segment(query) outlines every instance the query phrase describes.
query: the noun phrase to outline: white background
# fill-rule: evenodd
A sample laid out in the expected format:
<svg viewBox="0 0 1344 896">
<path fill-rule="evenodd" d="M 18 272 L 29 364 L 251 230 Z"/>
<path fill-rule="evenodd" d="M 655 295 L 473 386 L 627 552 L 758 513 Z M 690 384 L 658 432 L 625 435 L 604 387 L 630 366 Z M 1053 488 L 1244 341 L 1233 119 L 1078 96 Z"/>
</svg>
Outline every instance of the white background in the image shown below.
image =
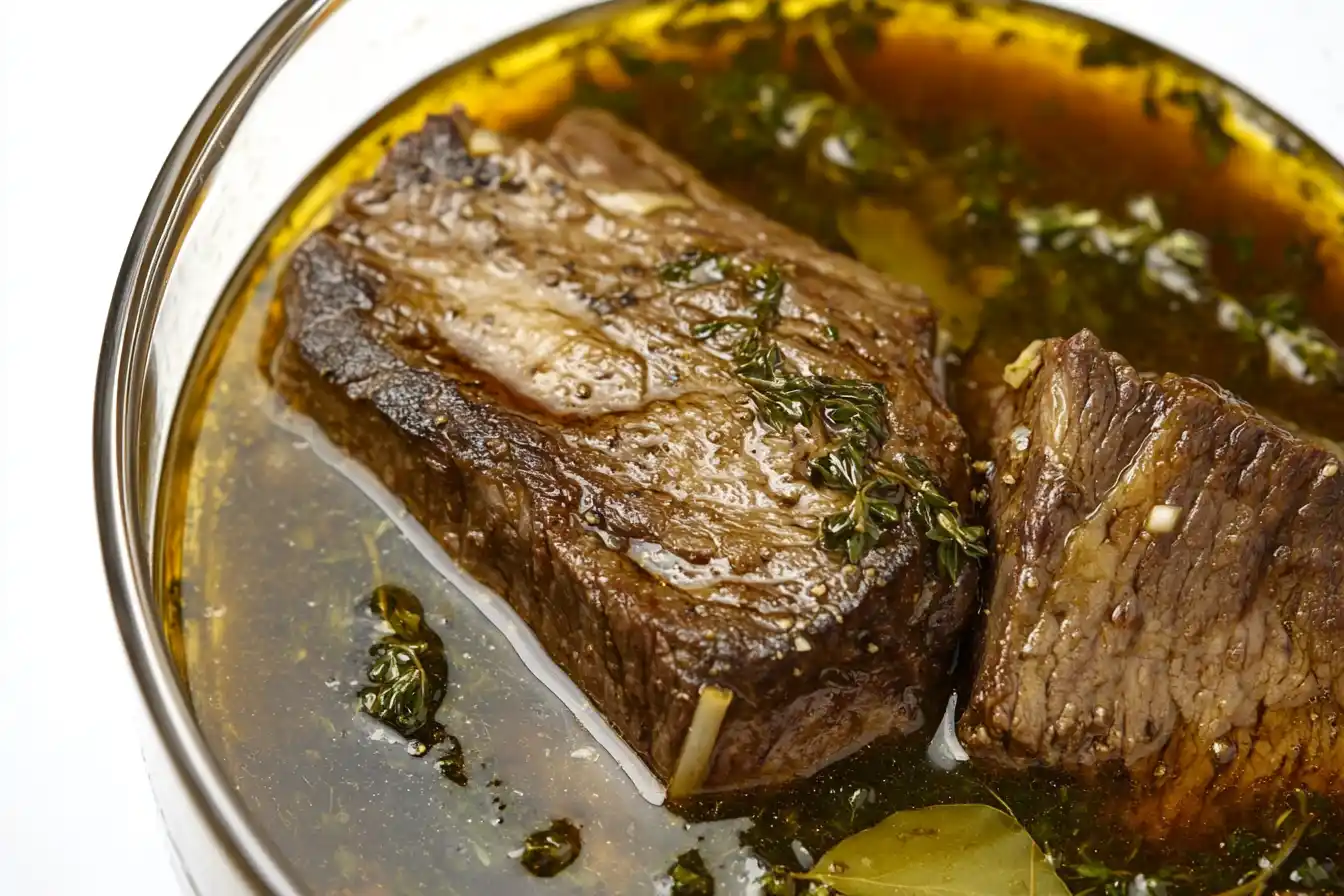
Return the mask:
<svg viewBox="0 0 1344 896">
<path fill-rule="evenodd" d="M 141 202 L 182 124 L 215 77 L 273 6 L 275 0 L 50 0 L 0 0 L 0 449 L 0 894 L 168 894 L 176 891 L 137 745 L 136 697 L 105 593 L 92 505 L 90 430 L 94 374 L 102 327 L 118 266 Z M 1334 0 L 1076 0 L 1068 4 L 1164 41 L 1239 81 L 1313 132 L 1338 155 L 1344 151 L 1344 54 L 1334 48 L 1344 30 L 1344 3 Z M 479 4 L 444 0 L 445 15 L 507 16 L 526 5 L 530 16 L 547 1 Z"/>
</svg>

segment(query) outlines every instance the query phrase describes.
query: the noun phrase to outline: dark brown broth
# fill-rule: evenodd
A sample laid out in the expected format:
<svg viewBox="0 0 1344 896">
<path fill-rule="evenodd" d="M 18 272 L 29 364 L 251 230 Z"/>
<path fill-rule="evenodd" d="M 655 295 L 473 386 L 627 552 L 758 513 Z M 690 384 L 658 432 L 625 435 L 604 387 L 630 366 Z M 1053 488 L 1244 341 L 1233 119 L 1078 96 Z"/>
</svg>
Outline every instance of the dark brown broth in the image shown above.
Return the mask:
<svg viewBox="0 0 1344 896">
<path fill-rule="evenodd" d="M 413 128 L 422 114 L 460 100 L 495 124 L 540 132 L 553 119 L 568 87 L 526 77 L 508 89 L 532 101 L 501 113 L 485 87 L 450 70 L 398 101 L 328 161 L 257 248 L 203 350 L 180 413 L 162 557 L 170 634 L 207 738 L 259 823 L 316 893 L 513 892 L 532 884 L 543 892 L 646 892 L 680 852 L 698 847 L 725 893 L 746 892 L 766 862 L 792 868 L 894 810 L 940 802 L 1005 800 L 1037 838 L 1066 864 L 1066 878 L 1081 891 L 1084 862 L 1116 868 L 1116 893 L 1135 872 L 1167 875 L 1180 893 L 1230 888 L 1283 838 L 1269 825 L 1290 802 L 1243 821 L 1248 832 L 1210 842 L 1142 844 L 1119 823 L 1098 825 L 1097 817 L 1120 817 L 1126 797 L 1122 785 L 1070 785 L 1043 775 L 997 778 L 975 770 L 939 774 L 923 759 L 923 748 L 872 748 L 788 792 L 679 808 L 685 818 L 645 802 L 595 741 L 523 664 L 505 638 L 403 533 L 407 521 L 387 513 L 350 479 L 358 473 L 324 451 L 310 423 L 290 417 L 270 392 L 262 371 L 274 337 L 272 297 L 279 262 L 322 205 L 377 157 L 385 136 Z M 1155 120 L 1121 90 L 1058 74 L 1046 36 L 1004 38 L 1002 24 L 947 22 L 915 3 L 885 27 L 880 50 L 847 17 L 829 20 L 845 69 L 896 136 L 931 161 L 946 160 L 979 141 L 996 154 L 1011 150 L 1018 175 L 1004 197 L 1035 207 L 1068 200 L 1119 216 L 1135 194 L 1153 194 L 1166 221 L 1210 236 L 1217 287 L 1251 303 L 1272 291 L 1298 291 L 1315 321 L 1343 337 L 1344 297 L 1335 232 L 1308 225 L 1300 203 L 1254 185 L 1249 149 L 1213 166 L 1181 111 L 1163 103 Z M 1027 340 L 1103 321 L 1106 342 L 1142 368 L 1207 375 L 1313 432 L 1344 438 L 1344 389 L 1267 378 L 1262 348 L 1219 331 L 1205 308 L 1153 298 L 1084 260 L 1062 264 L 1074 288 L 1062 310 L 1026 296 L 988 307 L 977 341 L 952 368 L 954 396 L 969 415 L 979 377 L 994 376 Z M 850 249 L 835 222 L 835 210 L 863 198 L 912 209 L 922 221 L 941 220 L 964 194 L 929 175 L 899 184 L 808 179 L 787 153 L 733 155 L 704 137 L 698 91 L 709 76 L 641 70 L 631 90 L 583 90 L 583 98 L 611 106 L 701 167 L 719 184 L 842 251 Z M 377 624 L 366 608 L 371 589 L 389 582 L 417 593 L 448 652 L 451 683 L 438 719 L 465 749 L 467 784 L 460 787 L 435 771 L 440 748 L 414 758 L 400 738 L 355 710 Z M 554 818 L 570 818 L 582 829 L 583 851 L 576 864 L 548 881 L 531 881 L 510 853 Z M 1004 265 L 1017 256 L 1013 232 L 950 226 L 925 234 L 959 278 L 969 263 Z M 768 44 L 804 87 L 842 94 L 841 76 L 808 42 Z M 699 29 L 676 33 L 680 55 L 713 70 L 724 31 Z M 1342 845 L 1319 822 L 1288 863 L 1339 857 Z M 623 88 L 599 59 L 593 80 Z M 664 41 L 654 41 L 649 60 L 671 58 Z M 751 73 L 754 57 L 739 49 L 738 70 Z"/>
</svg>

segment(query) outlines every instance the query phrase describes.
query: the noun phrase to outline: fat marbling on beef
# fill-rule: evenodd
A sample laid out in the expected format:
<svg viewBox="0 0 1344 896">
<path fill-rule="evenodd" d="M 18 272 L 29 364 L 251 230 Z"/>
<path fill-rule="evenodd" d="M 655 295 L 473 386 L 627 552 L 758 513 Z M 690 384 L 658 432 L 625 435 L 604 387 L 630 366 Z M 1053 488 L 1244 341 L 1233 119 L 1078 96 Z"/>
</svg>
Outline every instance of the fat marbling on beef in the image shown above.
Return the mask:
<svg viewBox="0 0 1344 896">
<path fill-rule="evenodd" d="M 968 496 L 964 432 L 945 404 L 930 364 L 936 323 L 922 295 L 819 246 L 719 193 L 681 162 L 604 113 L 579 110 L 562 119 L 544 142 L 478 131 L 463 115 L 436 117 L 394 146 L 374 177 L 348 189 L 331 222 L 297 248 L 281 285 L 287 332 L 272 367 L 281 395 L 378 476 L 466 569 L 502 594 L 625 740 L 665 779 L 673 774 L 704 687 L 733 694 L 701 790 L 747 787 L 803 776 L 879 737 L 917 730 L 936 701 L 973 600 L 975 571 L 969 564 L 954 583 L 939 576 L 932 547 L 908 520 L 856 566 L 817 545 L 818 521 L 841 505 L 841 495 L 811 486 L 802 472 L 816 438 L 801 427 L 779 438 L 759 424 L 726 352 L 691 333 L 696 323 L 749 312 L 741 290 L 724 281 L 671 284 L 659 272 L 691 250 L 708 250 L 779 267 L 786 284 L 775 336 L 787 360 L 803 372 L 878 381 L 889 397 L 885 457 L 923 457 L 954 499 Z"/>
<path fill-rule="evenodd" d="M 1168 824 L 1217 794 L 1301 785 L 1336 794 L 1344 789 L 1344 473 L 1340 456 L 1281 427 L 1213 384 L 1184 376 L 1142 376 L 1087 332 L 1034 345 L 1004 375 L 1018 387 L 1003 388 L 994 425 L 991 503 L 996 562 L 973 693 L 958 730 L 972 758 L 1015 767 L 1039 765 L 1075 773 L 1120 771 L 1158 792 L 1157 821 Z"/>
</svg>

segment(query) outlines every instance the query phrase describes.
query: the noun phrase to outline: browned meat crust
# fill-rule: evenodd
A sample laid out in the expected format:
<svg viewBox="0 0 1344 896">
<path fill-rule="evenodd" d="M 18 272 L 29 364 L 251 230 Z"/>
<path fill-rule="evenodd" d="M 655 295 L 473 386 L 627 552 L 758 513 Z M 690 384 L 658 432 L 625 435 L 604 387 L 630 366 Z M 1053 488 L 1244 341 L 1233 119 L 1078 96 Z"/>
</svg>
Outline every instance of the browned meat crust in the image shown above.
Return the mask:
<svg viewBox="0 0 1344 896">
<path fill-rule="evenodd" d="M 994 425 L 995 474 L 991 498 L 997 564 L 973 694 L 958 729 L 972 757 L 1015 767 L 1038 765 L 1079 773 L 1121 769 L 1160 797 L 1146 806 L 1162 825 L 1193 811 L 1221 791 L 1245 792 L 1300 785 L 1335 793 L 1344 791 L 1344 472 L 1336 455 L 1273 424 L 1232 395 L 1204 381 L 1179 376 L 1143 377 L 1086 331 L 1070 339 L 1046 341 L 1038 355 L 1039 367 L 1017 391 L 1005 389 Z"/>
<path fill-rule="evenodd" d="M 378 475 L 468 570 L 501 593 L 624 738 L 665 778 L 675 766 L 701 687 L 715 684 L 734 693 L 705 789 L 741 788 L 803 776 L 880 736 L 916 730 L 940 694 L 954 646 L 970 611 L 976 571 L 968 566 L 954 585 L 941 580 L 923 534 L 906 523 L 855 569 L 816 545 L 817 523 L 841 501 L 796 475 L 812 444 L 806 431 L 773 438 L 757 422 L 726 354 L 692 337 L 695 323 L 744 310 L 742 292 L 720 282 L 685 289 L 662 281 L 659 268 L 694 246 L 779 265 L 788 281 L 776 337 L 799 370 L 881 381 L 890 397 L 888 456 L 919 454 L 964 503 L 968 491 L 964 435 L 930 372 L 934 321 L 923 297 L 815 244 L 717 193 L 687 166 L 604 114 L 580 111 L 563 120 L 544 144 L 474 133 L 463 117 L 437 117 L 395 146 L 375 177 L 350 189 L 333 221 L 297 250 L 281 286 L 288 335 L 273 364 L 281 394 Z"/>
</svg>

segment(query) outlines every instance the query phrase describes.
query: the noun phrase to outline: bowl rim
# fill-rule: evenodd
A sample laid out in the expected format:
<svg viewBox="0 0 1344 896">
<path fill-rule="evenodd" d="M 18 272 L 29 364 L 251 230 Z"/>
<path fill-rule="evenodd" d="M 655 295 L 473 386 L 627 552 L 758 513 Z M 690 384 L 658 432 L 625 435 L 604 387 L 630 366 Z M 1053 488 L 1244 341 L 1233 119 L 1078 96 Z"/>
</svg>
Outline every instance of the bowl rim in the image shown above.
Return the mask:
<svg viewBox="0 0 1344 896">
<path fill-rule="evenodd" d="M 116 281 L 102 339 L 96 379 L 93 424 L 94 491 L 100 543 L 111 603 L 142 702 L 154 729 L 148 736 L 160 743 L 192 809 L 209 827 L 213 845 L 252 892 L 277 896 L 304 896 L 308 891 L 244 805 L 203 736 L 161 635 L 153 572 L 154 547 L 141 533 L 137 465 L 142 408 L 132 389 L 143 389 L 153 326 L 180 238 L 190 226 L 195 203 L 209 185 L 210 175 L 254 102 L 282 66 L 345 0 L 284 0 L 232 59 L 196 107 L 165 160 L 137 219 Z M 1307 128 L 1283 116 L 1233 78 L 1208 68 L 1155 37 L 1136 34 L 1123 24 L 1053 5 L 1051 0 L 1024 0 L 1025 9 L 1095 25 L 1148 42 L 1235 92 L 1274 124 L 1301 138 L 1304 147 L 1314 151 L 1317 168 L 1333 171 L 1344 185 L 1344 165 Z M 571 0 L 554 15 L 529 24 L 482 48 L 467 49 L 446 64 L 484 54 L 525 34 L 601 8 L 628 5 L 631 0 Z"/>
<path fill-rule="evenodd" d="M 172 247 L 188 226 L 196 198 L 207 188 L 210 174 L 254 101 L 278 69 L 344 0 L 285 0 L 236 54 L 199 103 L 168 154 L 137 220 L 117 279 L 103 337 L 96 381 L 93 440 L 95 501 L 104 565 L 115 616 L 143 705 L 154 728 L 150 735 L 160 742 L 195 814 L 209 825 L 212 844 L 253 892 L 295 896 L 306 892 L 272 843 L 261 833 L 205 741 L 161 636 L 154 590 L 152 551 L 137 523 L 136 460 L 142 411 L 130 391 L 142 386 L 153 323 L 161 303 L 166 274 L 176 259 Z"/>
</svg>

